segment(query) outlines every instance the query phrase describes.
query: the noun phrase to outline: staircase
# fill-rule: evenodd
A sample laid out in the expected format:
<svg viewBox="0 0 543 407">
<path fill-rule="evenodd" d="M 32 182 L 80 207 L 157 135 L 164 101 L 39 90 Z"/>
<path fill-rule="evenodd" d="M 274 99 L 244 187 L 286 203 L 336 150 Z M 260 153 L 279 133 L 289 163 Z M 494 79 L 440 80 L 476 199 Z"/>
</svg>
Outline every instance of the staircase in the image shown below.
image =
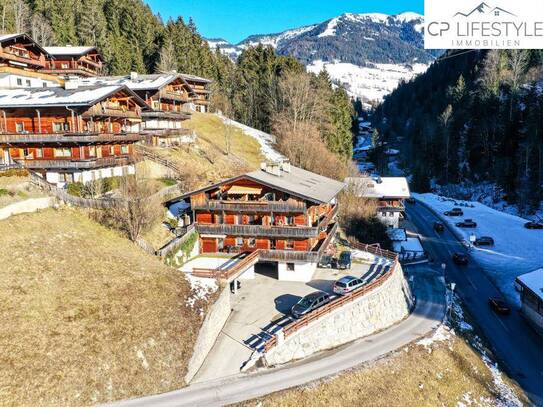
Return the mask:
<svg viewBox="0 0 543 407">
<path fill-rule="evenodd" d="M 135 146 L 137 154 L 147 159 L 163 166 L 171 170 L 174 174 L 174 178 L 179 179 L 181 178 L 182 171 L 179 165 L 173 161 L 161 156 L 150 148 L 139 144 Z"/>
</svg>

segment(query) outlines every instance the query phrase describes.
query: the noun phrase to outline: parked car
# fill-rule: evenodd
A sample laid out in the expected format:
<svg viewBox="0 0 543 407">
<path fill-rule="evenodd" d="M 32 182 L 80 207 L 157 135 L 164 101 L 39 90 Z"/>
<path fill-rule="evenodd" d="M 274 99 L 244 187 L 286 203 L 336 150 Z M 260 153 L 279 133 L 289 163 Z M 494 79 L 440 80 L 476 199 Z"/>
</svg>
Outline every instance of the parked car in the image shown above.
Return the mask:
<svg viewBox="0 0 543 407">
<path fill-rule="evenodd" d="M 453 262 L 458 265 L 462 265 L 463 266 L 468 264 L 468 256 L 462 253 L 456 252 L 454 254 L 453 252 L 452 258 Z"/>
<path fill-rule="evenodd" d="M 505 315 L 507 315 L 511 313 L 511 309 L 509 305 L 502 299 L 497 297 L 490 297 L 488 300 L 489 305 L 492 309 L 492 310 L 498 314 Z"/>
<path fill-rule="evenodd" d="M 543 222 L 539 222 L 529 221 L 524 224 L 524 227 L 528 229 L 543 229 Z"/>
<path fill-rule="evenodd" d="M 333 257 L 329 255 L 325 255 L 323 256 L 322 256 L 318 264 L 318 267 L 323 268 L 337 268 L 337 260 Z"/>
<path fill-rule="evenodd" d="M 333 286 L 333 292 L 339 295 L 344 295 L 349 293 L 361 287 L 365 283 L 361 279 L 353 276 L 345 276 L 335 282 Z"/>
<path fill-rule="evenodd" d="M 463 216 L 463 212 L 461 208 L 455 207 L 449 211 L 444 212 L 444 215 L 449 216 Z"/>
<path fill-rule="evenodd" d="M 468 228 L 473 228 L 477 227 L 477 223 L 471 219 L 464 219 L 463 221 L 455 223 L 457 227 Z"/>
<path fill-rule="evenodd" d="M 416 199 L 412 197 L 408 197 L 410 198 L 405 199 L 406 202 L 410 204 L 416 204 Z"/>
<path fill-rule="evenodd" d="M 486 236 L 481 236 L 474 241 L 474 245 L 477 246 L 493 246 L 494 244 L 494 240 L 492 237 Z"/>
<path fill-rule="evenodd" d="M 291 313 L 293 317 L 297 319 L 318 308 L 328 303 L 331 299 L 329 294 L 325 292 L 321 291 L 316 291 L 304 297 L 297 303 L 291 308 Z"/>
<path fill-rule="evenodd" d="M 340 255 L 338 261 L 338 268 L 341 269 L 350 269 L 351 267 L 351 252 L 349 251 L 342 251 Z"/>
<path fill-rule="evenodd" d="M 434 230 L 438 232 L 443 232 L 445 229 L 445 227 L 443 223 L 438 221 L 435 221 L 433 225 Z"/>
</svg>

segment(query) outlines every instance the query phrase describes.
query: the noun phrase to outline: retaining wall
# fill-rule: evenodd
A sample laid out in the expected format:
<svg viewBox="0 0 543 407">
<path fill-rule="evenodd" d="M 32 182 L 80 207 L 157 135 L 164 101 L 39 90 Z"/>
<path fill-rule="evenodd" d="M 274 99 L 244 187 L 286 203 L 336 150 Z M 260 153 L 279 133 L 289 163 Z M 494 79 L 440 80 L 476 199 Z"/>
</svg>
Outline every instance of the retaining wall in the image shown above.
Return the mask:
<svg viewBox="0 0 543 407">
<path fill-rule="evenodd" d="M 193 354 L 190 360 L 185 380 L 186 383 L 190 383 L 202 365 L 226 322 L 231 312 L 230 293 L 229 287 L 225 286 L 218 298 L 208 311 L 203 323 L 199 331 L 198 337 L 193 350 Z"/>
<path fill-rule="evenodd" d="M 295 359 L 300 359 L 323 350 L 333 348 L 384 329 L 404 319 L 409 313 L 414 303 L 414 299 L 408 284 L 404 277 L 402 268 L 398 264 L 390 277 L 383 284 L 367 294 L 323 316 L 309 325 L 284 338 L 279 332 L 276 345 L 264 354 L 264 361 L 269 365 L 276 365 L 285 363 Z"/>
<path fill-rule="evenodd" d="M 13 215 L 24 213 L 29 213 L 34 212 L 38 210 L 47 208 L 53 206 L 55 200 L 51 197 L 45 197 L 43 198 L 35 198 L 29 199 L 11 204 L 4 207 L 0 209 L 0 220 L 6 219 Z"/>
</svg>

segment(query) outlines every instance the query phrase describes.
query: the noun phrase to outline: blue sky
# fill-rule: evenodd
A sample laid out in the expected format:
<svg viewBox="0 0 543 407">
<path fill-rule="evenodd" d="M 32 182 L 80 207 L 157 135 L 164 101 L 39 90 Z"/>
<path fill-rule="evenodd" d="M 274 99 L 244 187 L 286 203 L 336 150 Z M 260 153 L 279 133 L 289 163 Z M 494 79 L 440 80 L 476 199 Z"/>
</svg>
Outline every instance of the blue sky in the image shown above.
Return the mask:
<svg viewBox="0 0 543 407">
<path fill-rule="evenodd" d="M 149 4 L 155 13 L 159 12 L 164 20 L 181 15 L 186 21 L 192 16 L 201 34 L 208 38 L 216 38 L 221 37 L 231 42 L 236 43 L 252 34 L 262 34 L 279 32 L 291 28 L 323 21 L 346 12 L 360 13 L 373 12 L 379 12 L 389 14 L 395 14 L 405 11 L 413 11 L 423 14 L 423 0 L 144 0 Z"/>
</svg>

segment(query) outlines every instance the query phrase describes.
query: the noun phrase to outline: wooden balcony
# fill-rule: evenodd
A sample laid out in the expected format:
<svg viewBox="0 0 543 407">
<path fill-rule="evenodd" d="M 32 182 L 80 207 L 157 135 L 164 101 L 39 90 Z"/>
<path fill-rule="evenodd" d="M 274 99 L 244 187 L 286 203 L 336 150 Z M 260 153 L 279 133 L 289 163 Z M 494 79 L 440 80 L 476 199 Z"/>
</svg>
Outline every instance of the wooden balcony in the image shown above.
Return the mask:
<svg viewBox="0 0 543 407">
<path fill-rule="evenodd" d="M 28 57 L 16 55 L 15 53 L 10 52 L 6 49 L 2 50 L 4 51 L 0 51 L 0 58 L 20 63 L 26 65 L 30 65 L 41 68 L 45 68 L 46 62 L 44 58 L 34 59 L 29 56 Z"/>
<path fill-rule="evenodd" d="M 236 212 L 251 213 L 269 213 L 273 212 L 278 213 L 305 213 L 307 210 L 305 203 L 300 203 L 276 201 L 235 201 L 213 200 L 207 200 L 209 201 L 194 203 L 192 205 L 192 209 L 200 210 Z"/>
<path fill-rule="evenodd" d="M 37 159 L 33 160 L 25 159 L 13 159 L 18 163 L 29 169 L 57 169 L 80 170 L 129 165 L 135 163 L 135 158 L 128 156 L 124 156 L 122 157 L 113 157 L 90 159 L 84 159 L 80 160 L 74 159 L 55 159 L 51 160 L 43 159 Z"/>
<path fill-rule="evenodd" d="M 27 133 L 23 134 L 17 133 L 0 133 L 0 145 L 3 144 L 11 146 L 25 146 L 35 144 L 55 144 L 59 145 L 68 144 L 92 144 L 96 143 L 105 144 L 116 144 L 131 143 L 139 141 L 143 139 L 142 135 L 135 133 L 110 133 L 86 132 L 68 132 L 64 133 Z"/>
<path fill-rule="evenodd" d="M 159 91 L 158 96 L 161 100 L 162 99 L 177 101 L 185 103 L 189 102 L 191 99 L 189 95 L 187 93 L 183 92 L 177 92 L 169 90 L 163 89 Z"/>
<path fill-rule="evenodd" d="M 212 224 L 205 224 L 197 223 L 197 229 L 199 233 L 204 234 L 226 235 L 237 236 L 250 236 L 254 237 L 258 236 L 267 237 L 290 238 L 316 238 L 320 231 L 315 227 L 280 226 L 246 225 Z"/>
<path fill-rule="evenodd" d="M 381 201 L 378 201 L 378 206 L 377 210 L 382 212 L 384 211 L 399 212 L 403 212 L 405 209 L 403 202 L 403 201 L 399 200 L 383 201 L 379 200 Z"/>
<path fill-rule="evenodd" d="M 174 129 L 147 129 L 147 128 L 141 132 L 143 135 L 147 135 L 156 136 L 164 138 L 177 138 L 183 136 L 189 136 L 193 134 L 192 130 L 184 128 Z"/>
<path fill-rule="evenodd" d="M 82 117 L 117 117 L 122 118 L 141 119 L 141 114 L 140 110 L 130 110 L 124 109 L 120 107 L 110 106 L 103 106 L 98 104 L 98 105 L 93 106 L 82 114 Z"/>
</svg>

